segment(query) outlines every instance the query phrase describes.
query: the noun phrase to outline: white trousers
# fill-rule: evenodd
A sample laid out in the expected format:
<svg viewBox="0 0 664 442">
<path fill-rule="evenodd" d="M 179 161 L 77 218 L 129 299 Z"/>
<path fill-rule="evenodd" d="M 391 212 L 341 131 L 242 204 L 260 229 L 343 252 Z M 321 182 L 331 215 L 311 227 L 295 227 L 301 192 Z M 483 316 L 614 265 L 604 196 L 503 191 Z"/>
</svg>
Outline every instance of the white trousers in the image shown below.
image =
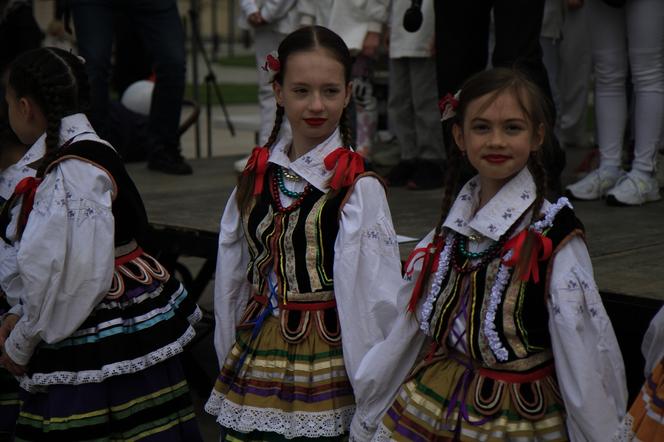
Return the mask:
<svg viewBox="0 0 664 442">
<path fill-rule="evenodd" d="M 587 4 L 590 14 L 591 41 L 595 75 L 595 107 L 598 143 L 600 150 L 600 168 L 620 168 L 624 131 L 628 114 L 626 84 L 628 72 L 631 71 L 631 82 L 633 86 L 635 154 L 632 169 L 651 174 L 655 166 L 656 151 L 660 143 L 661 129 L 664 119 L 664 0 L 628 0 L 623 8 L 612 8 L 600 0 L 590 0 Z"/>
</svg>

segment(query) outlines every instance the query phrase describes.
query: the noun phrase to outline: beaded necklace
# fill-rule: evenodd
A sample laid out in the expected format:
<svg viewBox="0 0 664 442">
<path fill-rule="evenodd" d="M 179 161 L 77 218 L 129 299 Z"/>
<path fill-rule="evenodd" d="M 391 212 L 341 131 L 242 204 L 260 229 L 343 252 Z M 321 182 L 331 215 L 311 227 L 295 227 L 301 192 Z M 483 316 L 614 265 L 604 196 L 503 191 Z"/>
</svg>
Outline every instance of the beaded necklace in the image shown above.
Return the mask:
<svg viewBox="0 0 664 442">
<path fill-rule="evenodd" d="M 500 253 L 504 244 L 511 236 L 516 227 L 521 223 L 517 221 L 495 242 L 486 249 L 480 252 L 468 252 L 466 247 L 467 239 L 458 232 L 454 236 L 450 263 L 458 273 L 471 273 L 486 265 Z M 458 254 L 465 258 L 459 265 Z M 477 263 L 470 265 L 470 260 L 475 260 L 480 259 Z"/>
<path fill-rule="evenodd" d="M 285 185 L 285 169 L 281 166 L 277 168 L 277 173 L 275 174 L 279 189 L 283 194 L 291 198 L 296 199 L 300 198 L 304 192 L 298 192 L 289 190 Z M 295 176 L 299 179 L 301 177 Z"/>
<path fill-rule="evenodd" d="M 281 179 L 281 184 L 280 186 L 279 174 L 279 167 L 275 173 L 272 173 L 270 191 L 271 189 L 272 199 L 278 211 L 284 213 L 293 211 L 301 205 L 305 197 L 311 192 L 312 188 L 311 184 L 307 184 L 302 192 L 291 192 L 297 195 L 296 197 L 284 193 L 285 195 L 295 199 L 289 206 L 285 207 L 281 204 L 280 195 L 280 191 L 283 192 L 281 188 L 283 184 L 283 176 Z"/>
</svg>

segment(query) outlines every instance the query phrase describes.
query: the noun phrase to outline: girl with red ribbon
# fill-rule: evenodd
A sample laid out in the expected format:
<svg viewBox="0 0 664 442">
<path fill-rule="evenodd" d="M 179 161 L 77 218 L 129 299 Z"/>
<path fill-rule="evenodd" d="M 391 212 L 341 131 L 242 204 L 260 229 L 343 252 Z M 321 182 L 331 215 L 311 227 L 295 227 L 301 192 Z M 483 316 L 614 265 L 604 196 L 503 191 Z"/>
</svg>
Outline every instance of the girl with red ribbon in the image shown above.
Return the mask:
<svg viewBox="0 0 664 442">
<path fill-rule="evenodd" d="M 364 354 L 374 345 L 383 340 L 396 315 L 396 291 L 401 282 L 398 247 L 382 182 L 375 175 L 364 173 L 364 160 L 352 150 L 345 112 L 350 98 L 351 56 L 341 37 L 323 27 L 304 27 L 287 36 L 280 45 L 277 60 L 268 61 L 277 70 L 273 85 L 278 110 L 272 135 L 264 147 L 256 147 L 227 204 L 221 221 L 215 290 L 215 346 L 221 371 L 206 407 L 222 427 L 223 440 L 282 440 L 305 437 L 326 440 L 342 440 L 348 431 L 355 410 L 354 375 Z M 288 120 L 290 131 L 282 127 L 284 117 Z"/>
<path fill-rule="evenodd" d="M 195 334 L 193 326 L 202 314 L 181 283 L 142 248 L 149 225 L 140 196 L 113 147 L 98 137 L 83 112 L 89 102 L 89 88 L 84 63 L 72 53 L 56 48 L 42 48 L 21 54 L 10 66 L 6 93 L 11 127 L 23 144 L 31 146 L 9 178 L 16 186 L 0 214 L 0 286 L 14 305 L 0 327 L 0 369 L 13 374 L 20 384 L 19 414 L 11 438 L 28 441 L 97 439 L 110 440 L 150 439 L 157 441 L 201 441 L 179 355 Z M 6 401 L 6 390 L 0 396 Z"/>
<path fill-rule="evenodd" d="M 358 407 L 350 435 L 357 440 L 513 440 L 610 440 L 625 411 L 626 389 L 623 362 L 611 324 L 604 309 L 595 284 L 581 224 L 565 197 L 552 204 L 546 200 L 546 175 L 540 159 L 549 135 L 546 101 L 539 90 L 522 72 L 501 68 L 479 73 L 467 80 L 456 102 L 452 130 L 456 149 L 452 149 L 440 224 L 421 242 L 405 268 L 411 279 L 412 297 L 386 340 L 373 348 L 363 360 L 357 373 L 356 391 Z M 458 190 L 457 183 L 464 163 L 478 173 Z"/>
</svg>

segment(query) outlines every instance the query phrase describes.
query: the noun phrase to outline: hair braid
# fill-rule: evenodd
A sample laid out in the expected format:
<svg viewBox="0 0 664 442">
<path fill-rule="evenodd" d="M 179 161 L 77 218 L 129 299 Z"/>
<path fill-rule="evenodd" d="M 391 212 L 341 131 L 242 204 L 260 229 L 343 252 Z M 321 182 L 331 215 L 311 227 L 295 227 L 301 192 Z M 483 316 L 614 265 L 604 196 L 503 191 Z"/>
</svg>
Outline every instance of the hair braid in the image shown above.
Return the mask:
<svg viewBox="0 0 664 442">
<path fill-rule="evenodd" d="M 343 145 L 348 148 L 352 147 L 354 144 L 353 136 L 349 121 L 348 113 L 347 111 L 348 107 L 345 107 L 342 113 L 339 124 L 339 128 Z"/>
<path fill-rule="evenodd" d="M 277 104 L 275 116 L 275 121 L 268 139 L 264 145 L 266 147 L 271 147 L 275 142 L 277 138 L 281 128 L 283 120 L 283 117 L 285 112 L 284 107 Z"/>
<path fill-rule="evenodd" d="M 241 213 L 244 213 L 249 207 L 254 197 L 253 192 L 256 180 L 255 176 L 252 174 L 246 174 L 242 173 L 238 177 L 236 200 Z M 268 139 L 264 145 L 264 147 L 269 148 L 276 142 L 283 120 L 285 110 L 282 106 L 277 105 L 274 124 L 272 130 Z"/>
<path fill-rule="evenodd" d="M 541 218 L 540 213 L 544 202 L 547 189 L 547 175 L 543 164 L 541 151 L 537 151 L 532 153 L 528 163 L 528 167 L 533 177 L 536 188 L 536 195 L 535 200 L 531 206 L 532 213 L 529 225 Z M 526 238 L 523 244 L 520 260 L 516 265 L 515 270 L 515 275 L 523 275 L 523 272 L 527 272 L 530 260 L 532 255 L 534 246 L 538 233 L 528 229 Z"/>
</svg>

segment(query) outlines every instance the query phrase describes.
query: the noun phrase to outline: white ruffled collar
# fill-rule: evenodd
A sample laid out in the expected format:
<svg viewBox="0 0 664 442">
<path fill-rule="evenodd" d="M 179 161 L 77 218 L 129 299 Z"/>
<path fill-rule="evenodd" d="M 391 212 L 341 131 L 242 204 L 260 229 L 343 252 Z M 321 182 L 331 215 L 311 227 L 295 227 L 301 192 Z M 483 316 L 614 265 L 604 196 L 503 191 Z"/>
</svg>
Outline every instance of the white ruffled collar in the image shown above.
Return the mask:
<svg viewBox="0 0 664 442">
<path fill-rule="evenodd" d="M 339 147 L 343 146 L 340 134 L 338 127 L 326 140 L 294 161 L 290 161 L 288 154 L 292 140 L 290 133 L 286 133 L 275 142 L 271 149 L 270 156 L 268 161 L 289 169 L 300 176 L 323 193 L 327 193 L 329 189 L 328 183 L 334 173 L 334 169 L 328 170 L 325 166 L 324 161 L 326 156 Z"/>
<path fill-rule="evenodd" d="M 479 204 L 480 183 L 479 176 L 475 176 L 465 184 L 456 199 L 445 221 L 444 226 L 465 236 L 479 234 L 496 241 L 530 208 L 536 197 L 536 186 L 532 176 L 526 166 L 520 172 L 501 188 L 497 194 L 480 210 L 476 211 Z"/>
<path fill-rule="evenodd" d="M 20 160 L 0 173 L 0 196 L 6 200 L 13 194 L 16 184 L 22 179 L 29 176 L 35 176 L 36 172 L 36 162 L 45 155 L 45 144 L 46 134 L 42 134 L 28 150 Z M 78 140 L 94 140 L 108 145 L 108 143 L 100 139 L 94 131 L 86 116 L 81 113 L 65 116 L 61 121 L 61 125 L 58 145 L 61 146 L 67 142 L 75 138 Z"/>
</svg>

